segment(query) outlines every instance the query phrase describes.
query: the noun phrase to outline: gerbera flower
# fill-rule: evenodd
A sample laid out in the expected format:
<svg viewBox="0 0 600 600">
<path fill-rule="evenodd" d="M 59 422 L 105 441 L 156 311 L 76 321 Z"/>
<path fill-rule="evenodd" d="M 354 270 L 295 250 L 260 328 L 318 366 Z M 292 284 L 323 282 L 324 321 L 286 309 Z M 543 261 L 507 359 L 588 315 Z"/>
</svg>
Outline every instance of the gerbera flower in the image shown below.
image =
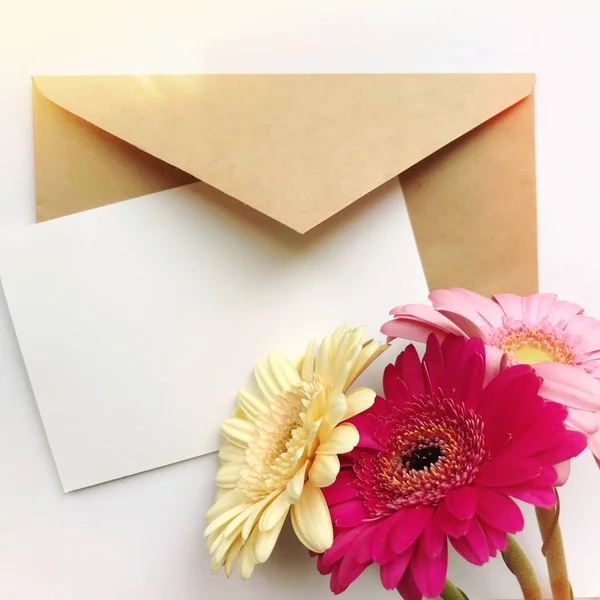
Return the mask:
<svg viewBox="0 0 600 600">
<path fill-rule="evenodd" d="M 342 422 L 374 404 L 375 392 L 362 387 L 345 394 L 352 383 L 388 346 L 372 341 L 363 341 L 364 328 L 351 329 L 340 327 L 317 348 L 312 342 L 296 366 L 281 353 L 274 353 L 256 365 L 255 372 L 259 393 L 239 390 L 237 411 L 221 425 L 225 440 L 219 451 L 221 466 L 216 477 L 219 490 L 216 502 L 208 512 L 205 534 L 214 572 L 223 566 L 229 577 L 236 559 L 241 578 L 249 578 L 256 564 L 265 562 L 270 555 L 289 512 L 296 535 L 307 548 L 315 552 L 322 552 L 332 545 L 333 536 L 331 520 L 321 489 L 334 481 L 340 469 L 338 454 L 350 451 L 359 440 L 355 426 Z"/>
<path fill-rule="evenodd" d="M 429 297 L 435 308 L 424 305 L 408 305 L 395 308 L 390 312 L 395 318 L 384 324 L 381 331 L 390 338 L 405 338 L 414 341 L 425 341 L 429 333 L 434 333 L 441 339 L 449 333 L 468 337 L 480 337 L 488 347 L 488 359 L 499 360 L 503 353 L 507 354 L 510 364 L 531 364 L 543 379 L 542 396 L 563 404 L 569 409 L 567 425 L 588 435 L 588 445 L 600 465 L 600 321 L 583 314 L 584 309 L 577 304 L 558 300 L 555 294 L 536 294 L 525 297 L 504 293 L 496 294 L 490 299 L 470 291 L 458 288 L 432 291 Z"/>
<path fill-rule="evenodd" d="M 336 481 L 324 491 L 334 525 L 334 545 L 318 557 L 319 572 L 331 575 L 330 587 L 335 594 L 344 591 L 372 562 L 378 564 L 383 588 L 397 589 L 405 600 L 439 597 L 446 579 L 448 542 L 468 561 L 479 566 L 506 548 L 507 534 L 519 532 L 524 526 L 522 514 L 514 498 L 542 507 L 552 507 L 557 500 L 553 489 L 558 477 L 553 465 L 574 457 L 585 448 L 585 435 L 565 428 L 566 408 L 544 400 L 538 395 L 541 380 L 529 365 L 517 365 L 495 374 L 485 387 L 485 349 L 481 340 L 448 336 L 442 344 L 431 334 L 422 363 L 413 345 L 408 347 L 384 373 L 384 398 L 378 397 L 371 408 L 350 420 L 361 434 L 357 447 L 344 458 L 345 464 Z"/>
</svg>

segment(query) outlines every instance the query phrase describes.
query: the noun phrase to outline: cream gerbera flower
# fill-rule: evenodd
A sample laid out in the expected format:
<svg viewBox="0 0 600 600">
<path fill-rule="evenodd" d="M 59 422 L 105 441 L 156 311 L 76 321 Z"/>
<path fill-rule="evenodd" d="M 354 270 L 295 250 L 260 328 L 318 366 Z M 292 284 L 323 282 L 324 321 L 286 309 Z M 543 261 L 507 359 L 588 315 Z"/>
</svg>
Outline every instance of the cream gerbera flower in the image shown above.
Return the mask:
<svg viewBox="0 0 600 600">
<path fill-rule="evenodd" d="M 205 532 L 213 573 L 224 567 L 228 577 L 237 558 L 239 575 L 247 580 L 256 566 L 269 558 L 289 511 L 296 536 L 309 549 L 319 554 L 329 548 L 333 540 L 332 522 L 321 488 L 332 485 L 341 467 L 337 455 L 351 451 L 360 439 L 356 427 L 343 421 L 371 407 L 376 393 L 366 388 L 358 388 L 346 395 L 349 386 L 388 346 L 372 341 L 363 341 L 364 328 L 351 329 L 342 326 L 326 338 L 317 349 L 312 341 L 296 366 L 280 353 L 273 353 L 256 365 L 255 375 L 260 391 L 258 396 L 244 389 L 238 392 L 238 407 L 233 416 L 222 422 L 222 433 L 225 439 L 219 453 L 221 466 L 217 474 L 218 495 L 207 515 L 208 525 Z"/>
</svg>

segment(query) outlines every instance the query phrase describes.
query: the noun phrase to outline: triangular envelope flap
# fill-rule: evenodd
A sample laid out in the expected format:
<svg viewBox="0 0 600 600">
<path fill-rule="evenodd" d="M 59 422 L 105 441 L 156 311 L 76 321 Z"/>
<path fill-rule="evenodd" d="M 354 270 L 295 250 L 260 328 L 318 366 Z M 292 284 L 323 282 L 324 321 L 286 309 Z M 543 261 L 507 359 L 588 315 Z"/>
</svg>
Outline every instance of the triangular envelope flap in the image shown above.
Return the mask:
<svg viewBox="0 0 600 600">
<path fill-rule="evenodd" d="M 182 75 L 34 77 L 34 83 L 42 94 L 56 104 L 142 150 L 186 172 L 301 233 L 307 231 L 393 177 L 532 93 L 534 75 L 525 74 L 323 74 L 319 75 Z"/>
</svg>

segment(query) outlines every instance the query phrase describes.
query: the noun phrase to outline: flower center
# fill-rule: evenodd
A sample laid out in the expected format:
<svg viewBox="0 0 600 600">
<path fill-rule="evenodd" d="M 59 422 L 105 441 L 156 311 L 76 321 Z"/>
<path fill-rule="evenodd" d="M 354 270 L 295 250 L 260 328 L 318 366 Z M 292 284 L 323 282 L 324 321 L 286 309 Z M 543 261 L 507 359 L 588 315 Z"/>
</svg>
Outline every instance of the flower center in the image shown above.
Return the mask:
<svg viewBox="0 0 600 600">
<path fill-rule="evenodd" d="M 358 455 L 354 465 L 359 491 L 372 517 L 386 516 L 403 507 L 416 506 L 436 506 L 450 490 L 471 484 L 487 455 L 484 440 L 482 419 L 471 409 L 466 409 L 462 403 L 456 403 L 451 399 L 435 396 L 420 396 L 407 403 L 403 409 L 394 411 L 391 415 L 377 418 L 381 424 L 374 434 L 377 442 L 385 449 L 379 452 L 363 451 Z"/>
<path fill-rule="evenodd" d="M 554 362 L 566 364 L 574 364 L 574 355 L 568 343 L 553 333 L 523 326 L 514 329 L 510 329 L 498 337 L 495 341 L 495 345 L 511 356 L 516 363 L 533 364 L 547 362 Z"/>
<path fill-rule="evenodd" d="M 408 470 L 412 469 L 416 471 L 421 471 L 429 467 L 438 462 L 443 453 L 440 447 L 436 445 L 424 445 L 424 447 L 419 447 L 402 457 L 401 461 L 404 468 Z"/>
</svg>

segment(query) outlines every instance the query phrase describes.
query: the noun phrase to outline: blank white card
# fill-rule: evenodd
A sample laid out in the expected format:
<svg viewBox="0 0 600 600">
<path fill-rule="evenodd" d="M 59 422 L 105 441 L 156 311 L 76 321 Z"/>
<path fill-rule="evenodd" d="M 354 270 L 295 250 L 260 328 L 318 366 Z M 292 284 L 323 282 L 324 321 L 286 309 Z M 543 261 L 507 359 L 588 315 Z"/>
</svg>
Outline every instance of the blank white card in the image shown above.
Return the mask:
<svg viewBox="0 0 600 600">
<path fill-rule="evenodd" d="M 254 362 L 276 348 L 298 356 L 310 338 L 326 335 L 340 324 L 366 325 L 368 336 L 384 339 L 378 331 L 392 305 L 426 299 L 427 289 L 399 183 L 394 179 L 311 232 L 301 236 L 201 183 L 116 204 L 18 230 L 0 239 L 0 276 L 39 409 L 64 489 L 70 491 L 195 457 L 218 449 L 220 421 L 233 410 L 237 387 L 249 385 Z"/>
</svg>

